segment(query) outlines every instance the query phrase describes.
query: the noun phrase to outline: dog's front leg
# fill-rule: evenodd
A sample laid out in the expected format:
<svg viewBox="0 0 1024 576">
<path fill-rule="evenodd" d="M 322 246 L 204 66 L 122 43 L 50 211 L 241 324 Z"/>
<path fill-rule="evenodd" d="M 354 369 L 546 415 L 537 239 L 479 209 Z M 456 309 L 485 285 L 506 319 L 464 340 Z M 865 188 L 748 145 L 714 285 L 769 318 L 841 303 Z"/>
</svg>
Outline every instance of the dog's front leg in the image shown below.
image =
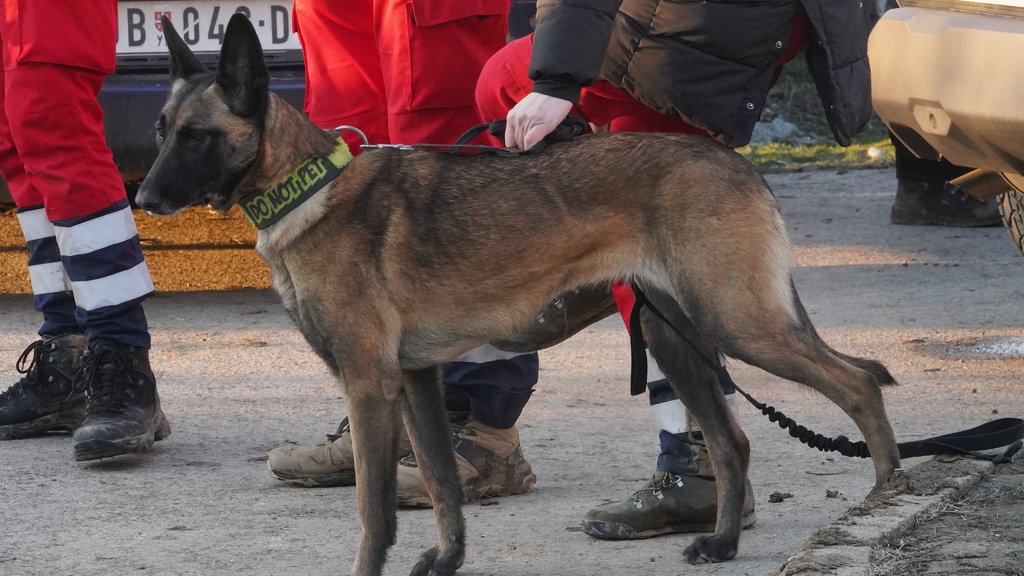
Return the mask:
<svg viewBox="0 0 1024 576">
<path fill-rule="evenodd" d="M 395 543 L 397 529 L 396 506 L 396 474 L 398 427 L 398 396 L 385 390 L 400 390 L 400 384 L 394 381 L 402 377 L 397 369 L 391 374 L 379 374 L 375 377 L 353 378 L 346 374 L 345 385 L 353 447 L 358 509 L 361 525 L 360 543 L 352 572 L 352 576 L 379 576 L 382 572 L 388 548 Z"/>
<path fill-rule="evenodd" d="M 464 558 L 465 525 L 461 511 L 463 496 L 450 436 L 444 403 L 439 368 L 406 372 L 405 401 L 403 405 L 403 414 L 419 469 L 431 497 L 437 521 L 438 545 L 424 553 L 411 572 L 411 576 L 450 576 L 462 565 Z"/>
</svg>

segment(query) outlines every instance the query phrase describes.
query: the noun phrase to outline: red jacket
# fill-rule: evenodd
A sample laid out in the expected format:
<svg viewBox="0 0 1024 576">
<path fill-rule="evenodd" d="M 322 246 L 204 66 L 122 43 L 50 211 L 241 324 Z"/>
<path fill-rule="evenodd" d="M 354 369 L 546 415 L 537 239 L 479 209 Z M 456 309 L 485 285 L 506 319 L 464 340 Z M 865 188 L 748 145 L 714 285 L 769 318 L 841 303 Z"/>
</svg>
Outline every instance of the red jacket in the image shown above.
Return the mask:
<svg viewBox="0 0 1024 576">
<path fill-rule="evenodd" d="M 8 69 L 17 64 L 32 63 L 58 64 L 83 68 L 105 73 L 113 73 L 115 68 L 117 29 L 117 0 L 2 0 L 6 5 L 6 22 L 2 24 L 4 46 L 13 53 L 4 53 L 4 67 Z"/>
</svg>

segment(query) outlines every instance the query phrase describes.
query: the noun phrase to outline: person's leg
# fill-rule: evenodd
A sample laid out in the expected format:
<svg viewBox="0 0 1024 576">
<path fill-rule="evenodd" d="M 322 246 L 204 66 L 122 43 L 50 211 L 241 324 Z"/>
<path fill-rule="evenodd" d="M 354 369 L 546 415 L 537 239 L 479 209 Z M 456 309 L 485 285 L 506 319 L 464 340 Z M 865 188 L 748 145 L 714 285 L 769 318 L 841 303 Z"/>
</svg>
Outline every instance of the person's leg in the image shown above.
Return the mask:
<svg viewBox="0 0 1024 576">
<path fill-rule="evenodd" d="M 475 103 L 481 117 L 491 120 L 501 120 L 506 118 L 509 111 L 522 99 L 529 94 L 533 85 L 533 80 L 529 78 L 528 71 L 534 36 L 530 34 L 510 42 L 490 57 L 483 67 L 475 86 Z M 573 113 L 583 115 L 578 108 L 574 108 Z"/>
<path fill-rule="evenodd" d="M 305 111 L 313 123 L 325 129 L 332 129 L 341 125 L 352 125 L 364 132 L 371 143 L 390 143 L 385 89 L 373 26 L 373 0 L 296 0 L 293 4 L 293 20 L 302 46 L 306 79 Z M 342 134 L 354 154 L 359 154 L 361 141 L 355 133 L 347 131 Z"/>
<path fill-rule="evenodd" d="M 100 458 L 147 448 L 170 431 L 160 407 L 148 354 L 150 339 L 142 302 L 154 289 L 141 250 L 138 235 L 122 182 L 105 142 L 101 109 L 96 98 L 105 74 L 78 67 L 28 62 L 5 70 L 5 108 L 13 140 L 34 186 L 42 195 L 46 217 L 52 224 L 60 259 L 75 298 L 77 324 L 83 327 L 89 344 L 80 384 L 88 390 L 89 404 L 85 420 L 74 436 L 75 458 L 81 460 Z"/>
<path fill-rule="evenodd" d="M 45 214 L 42 195 L 33 187 L 9 129 L 4 98 L 5 75 L 0 67 L 0 172 L 6 180 L 17 208 L 17 217 L 25 238 L 29 253 L 28 266 L 35 308 L 41 313 L 43 321 L 37 333 L 42 338 L 31 343 L 19 358 L 16 368 L 25 375 L 7 390 L 0 394 L 0 440 L 20 439 L 57 431 L 70 432 L 81 424 L 85 414 L 86 396 L 83 391 L 75 391 L 73 377 L 80 367 L 86 344 L 85 337 L 75 318 L 75 301 L 61 261 L 53 227 Z"/>
<path fill-rule="evenodd" d="M 649 399 L 654 411 L 661 449 L 654 476 L 638 491 L 625 500 L 593 509 L 584 516 L 583 531 L 591 536 L 604 539 L 644 538 L 667 533 L 714 530 L 717 495 L 702 434 L 648 354 L 648 383 Z M 639 103 L 624 91 L 606 82 L 598 82 L 581 94 L 580 106 L 595 124 L 608 126 L 609 131 L 670 132 L 693 134 L 711 138 L 709 134 L 679 119 L 666 117 Z M 801 10 L 793 24 L 786 50 L 778 56 L 776 79 L 785 63 L 804 50 L 811 36 L 810 22 Z M 612 286 L 620 311 L 627 326 L 635 301 L 631 288 L 623 283 Z M 725 367 L 724 358 L 718 375 L 720 384 L 730 406 L 736 409 L 735 385 Z M 748 481 L 743 510 L 743 527 L 755 524 L 752 490 Z"/>
<path fill-rule="evenodd" d="M 503 351 L 491 345 L 485 345 L 474 349 L 443 367 L 446 407 L 452 427 L 452 439 L 465 500 L 471 502 L 486 497 L 508 496 L 527 492 L 536 482 L 536 478 L 522 451 L 516 423 L 530 396 L 539 374 L 539 359 L 536 353 L 516 353 Z M 414 456 L 401 459 L 398 471 L 398 501 L 400 506 L 431 506 L 430 497 L 419 473 Z"/>
<path fill-rule="evenodd" d="M 717 512 L 717 490 L 706 447 L 700 430 L 649 353 L 647 357 L 648 368 L 647 385 L 649 400 L 658 432 L 660 449 L 654 474 L 642 487 L 624 500 L 597 507 L 587 512 L 582 521 L 583 532 L 595 538 L 616 540 L 652 537 L 669 533 L 707 531 L 714 530 Z M 627 328 L 635 302 L 633 291 L 628 284 L 616 283 L 612 289 Z M 735 384 L 725 367 L 724 358 L 718 374 L 721 389 L 734 413 L 737 408 Z M 742 522 L 744 527 L 752 526 L 756 521 L 751 486 L 747 480 Z M 648 115 L 642 111 L 620 117 L 621 123 L 641 128 L 651 126 L 644 121 Z M 604 94 L 614 94 L 605 88 Z"/>
<path fill-rule="evenodd" d="M 935 160 L 918 158 L 897 138 L 890 131 L 890 139 L 894 147 L 897 189 L 890 213 L 890 223 L 902 225 L 929 225 L 959 227 L 982 227 L 1002 225 L 1002 219 L 999 213 L 998 200 L 979 201 L 949 181 L 966 173 L 971 169 L 952 164 L 945 159 Z"/>
<path fill-rule="evenodd" d="M 474 90 L 481 70 L 488 58 L 505 45 L 508 26 L 508 13 L 511 0 L 487 0 L 475 2 L 450 2 L 438 0 L 411 3 L 406 0 L 374 0 L 376 36 L 386 91 L 390 136 L 394 143 L 451 143 L 472 126 L 490 118 L 481 119 L 474 101 Z"/>
</svg>

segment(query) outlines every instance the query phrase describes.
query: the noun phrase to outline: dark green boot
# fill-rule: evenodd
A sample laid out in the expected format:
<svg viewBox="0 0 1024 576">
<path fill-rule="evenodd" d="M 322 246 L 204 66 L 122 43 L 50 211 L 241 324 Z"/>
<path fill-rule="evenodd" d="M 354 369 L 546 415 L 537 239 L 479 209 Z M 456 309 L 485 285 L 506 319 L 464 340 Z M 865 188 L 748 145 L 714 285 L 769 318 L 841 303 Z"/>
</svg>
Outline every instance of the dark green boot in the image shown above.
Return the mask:
<svg viewBox="0 0 1024 576">
<path fill-rule="evenodd" d="M 68 334 L 54 337 L 48 337 L 30 344 L 22 354 L 16 365 L 17 371 L 26 375 L 7 390 L 0 394 L 0 440 L 11 440 L 43 435 L 55 431 L 70 433 L 80 425 L 85 415 L 86 397 L 85 392 L 75 390 L 73 380 L 82 363 L 82 356 L 86 346 L 85 336 L 77 334 Z"/>
<path fill-rule="evenodd" d="M 898 180 L 897 191 L 890 213 L 891 224 L 906 225 L 925 225 L 955 227 L 983 227 L 1000 226 L 1004 223 L 998 209 L 999 200 L 994 198 L 987 201 L 979 201 L 958 186 L 942 181 L 922 182 L 905 180 Z"/>
<path fill-rule="evenodd" d="M 645 485 L 625 500 L 601 506 L 586 513 L 582 522 L 583 532 L 592 537 L 607 540 L 640 539 L 671 533 L 710 532 L 715 530 L 717 514 L 717 489 L 714 477 L 710 475 L 710 463 L 704 442 L 691 436 L 686 442 L 692 456 L 683 460 L 687 473 L 678 473 L 681 469 L 676 465 L 677 472 L 657 471 Z M 745 529 L 756 523 L 752 486 L 746 480 L 741 524 Z M 666 455 L 664 451 L 659 460 L 659 468 L 664 464 Z M 662 447 L 666 446 L 666 432 L 662 432 Z"/>
<path fill-rule="evenodd" d="M 73 440 L 75 460 L 81 461 L 98 459 L 149 449 L 155 441 L 165 439 L 170 433 L 170 426 L 161 408 L 147 349 L 126 347 L 98 341 L 87 350 L 77 386 L 88 391 L 88 405 L 85 421 L 74 433 Z"/>
</svg>

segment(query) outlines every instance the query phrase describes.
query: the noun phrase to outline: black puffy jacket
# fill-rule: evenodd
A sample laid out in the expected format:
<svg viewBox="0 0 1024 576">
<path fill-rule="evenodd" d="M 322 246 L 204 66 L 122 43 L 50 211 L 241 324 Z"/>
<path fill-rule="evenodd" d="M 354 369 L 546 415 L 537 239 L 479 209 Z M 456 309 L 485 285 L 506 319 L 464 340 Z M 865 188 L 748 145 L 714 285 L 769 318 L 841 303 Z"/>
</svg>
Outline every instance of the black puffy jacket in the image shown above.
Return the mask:
<svg viewBox="0 0 1024 576">
<path fill-rule="evenodd" d="M 641 102 L 662 113 L 680 118 L 706 130 L 730 147 L 747 144 L 759 117 L 776 70 L 776 61 L 787 46 L 793 21 L 802 6 L 813 26 L 813 38 L 805 56 L 836 140 L 846 146 L 871 116 L 870 79 L 866 50 L 868 23 L 860 1 L 847 0 L 538 0 L 534 44 L 529 76 L 535 80 L 534 91 L 576 102 L 581 88 L 601 77 L 624 89 Z"/>
</svg>

